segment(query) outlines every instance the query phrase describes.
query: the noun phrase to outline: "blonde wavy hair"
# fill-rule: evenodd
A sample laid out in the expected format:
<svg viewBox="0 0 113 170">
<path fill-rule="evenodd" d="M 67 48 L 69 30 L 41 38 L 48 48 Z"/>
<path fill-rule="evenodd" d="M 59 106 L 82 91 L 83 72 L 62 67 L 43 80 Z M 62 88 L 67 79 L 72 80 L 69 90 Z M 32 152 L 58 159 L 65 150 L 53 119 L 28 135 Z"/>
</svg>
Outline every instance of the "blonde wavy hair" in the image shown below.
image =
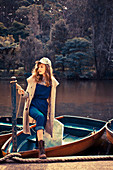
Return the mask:
<svg viewBox="0 0 113 170">
<path fill-rule="evenodd" d="M 45 83 L 47 87 L 51 86 L 52 84 L 52 78 L 53 74 L 52 67 L 51 67 L 47 64 L 45 64 L 46 69 L 45 70 Z M 43 75 L 40 75 L 38 71 L 39 67 L 39 63 L 40 64 L 42 63 L 40 61 L 36 61 L 35 64 L 35 66 L 33 70 L 32 69 L 32 74 L 35 79 L 36 82 L 38 83 L 42 81 L 43 81 Z"/>
</svg>

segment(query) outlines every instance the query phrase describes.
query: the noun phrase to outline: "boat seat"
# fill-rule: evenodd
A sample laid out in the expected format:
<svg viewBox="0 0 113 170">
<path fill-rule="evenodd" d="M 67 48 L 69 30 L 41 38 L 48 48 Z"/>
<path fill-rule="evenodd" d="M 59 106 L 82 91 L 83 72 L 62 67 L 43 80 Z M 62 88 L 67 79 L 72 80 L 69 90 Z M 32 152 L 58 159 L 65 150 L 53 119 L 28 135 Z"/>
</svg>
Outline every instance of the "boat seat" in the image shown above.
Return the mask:
<svg viewBox="0 0 113 170">
<path fill-rule="evenodd" d="M 56 146 L 62 145 L 62 142 L 64 130 L 64 124 L 62 124 L 59 120 L 55 119 L 54 120 L 53 133 L 53 137 L 51 138 L 50 134 L 49 134 L 45 131 L 44 135 L 45 147 L 46 148 Z"/>
<path fill-rule="evenodd" d="M 98 130 L 100 129 L 96 127 L 84 126 L 81 127 L 80 125 L 76 124 L 76 127 L 74 123 L 74 125 L 72 124 L 65 124 L 65 127 L 69 128 L 68 127 L 70 128 L 77 129 L 90 131 L 94 130 Z"/>
<path fill-rule="evenodd" d="M 1 125 L 4 126 L 2 125 L 7 126 L 12 126 L 12 124 L 10 123 L 0 123 L 0 127 Z"/>
<path fill-rule="evenodd" d="M 10 123 L 0 123 L 0 126 L 3 126 L 12 127 L 12 124 Z M 17 124 L 17 127 L 23 127 L 23 125 L 19 124 L 21 125 Z"/>
<path fill-rule="evenodd" d="M 12 133 L 12 129 L 10 130 L 5 130 L 0 132 L 0 136 L 1 135 L 9 133 Z"/>
<path fill-rule="evenodd" d="M 12 127 L 8 126 L 4 127 L 5 126 L 0 126 L 1 129 L 0 134 L 0 135 L 12 133 Z M 18 127 L 17 125 L 17 131 L 19 131 L 23 129 L 23 127 Z"/>
<path fill-rule="evenodd" d="M 80 130 L 79 129 L 74 129 L 74 130 L 78 130 L 78 132 L 76 131 L 76 133 L 75 133 L 76 135 L 71 135 L 71 132 L 67 133 L 64 134 L 62 143 L 63 145 L 69 143 L 69 142 L 74 142 L 83 139 L 84 137 L 91 136 L 92 135 L 95 134 L 96 131 L 88 131 L 88 130 L 83 131 L 83 132 L 81 131 L 81 129 Z M 84 134 L 83 132 L 85 132 Z M 68 129 L 68 128 L 67 128 Z M 82 132 L 82 133 L 81 132 Z M 73 133 L 72 134 L 73 134 Z"/>
</svg>

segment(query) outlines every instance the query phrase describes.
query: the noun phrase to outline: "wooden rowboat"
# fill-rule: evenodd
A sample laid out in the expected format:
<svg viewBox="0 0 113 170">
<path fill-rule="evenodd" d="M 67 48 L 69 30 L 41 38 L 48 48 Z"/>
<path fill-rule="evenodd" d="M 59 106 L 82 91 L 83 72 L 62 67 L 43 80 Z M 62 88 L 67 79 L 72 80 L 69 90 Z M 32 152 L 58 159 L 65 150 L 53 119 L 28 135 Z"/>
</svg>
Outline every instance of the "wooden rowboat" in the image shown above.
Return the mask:
<svg viewBox="0 0 113 170">
<path fill-rule="evenodd" d="M 113 144 L 113 119 L 109 120 L 106 124 L 106 134 L 109 141 Z"/>
<path fill-rule="evenodd" d="M 88 148 L 94 144 L 101 136 L 104 133 L 105 127 L 106 122 L 104 121 L 88 118 L 73 116 L 62 116 L 55 118 L 59 121 L 63 124 L 64 124 L 64 130 L 63 134 L 62 145 L 57 146 L 49 147 L 45 149 L 47 157 L 55 157 L 62 156 L 73 155 L 82 151 Z M 19 152 L 22 156 L 23 157 L 38 157 L 38 153 L 39 151 L 40 150 L 36 149 L 36 141 L 34 140 L 36 136 L 35 125 L 34 125 L 30 127 L 31 131 L 31 135 L 24 134 L 23 131 L 17 133 L 17 152 Z M 12 138 L 11 138 L 6 141 L 2 148 L 2 153 L 4 157 L 7 153 L 11 153 L 12 151 Z"/>
<path fill-rule="evenodd" d="M 6 141 L 7 139 L 8 141 L 8 139 L 12 134 L 12 117 L 0 117 L 0 149 L 2 146 Z M 17 121 L 17 130 L 22 130 L 22 118 L 18 118 Z"/>
</svg>

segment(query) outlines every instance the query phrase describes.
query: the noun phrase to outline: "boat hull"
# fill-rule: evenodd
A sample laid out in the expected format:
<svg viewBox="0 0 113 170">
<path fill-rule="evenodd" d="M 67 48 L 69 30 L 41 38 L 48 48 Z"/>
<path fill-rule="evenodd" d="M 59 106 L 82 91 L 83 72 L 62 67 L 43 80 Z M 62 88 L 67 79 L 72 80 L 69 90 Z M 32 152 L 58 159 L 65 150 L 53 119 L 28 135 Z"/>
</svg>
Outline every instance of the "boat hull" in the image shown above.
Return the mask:
<svg viewBox="0 0 113 170">
<path fill-rule="evenodd" d="M 113 144 L 113 119 L 111 119 L 106 125 L 106 135 L 109 141 Z"/>
<path fill-rule="evenodd" d="M 82 139 L 67 143 L 68 144 L 59 145 L 61 146 L 56 146 L 48 148 L 45 149 L 47 157 L 56 157 L 65 156 L 74 155 L 90 147 L 101 137 L 105 130 L 105 126 L 106 122 L 102 125 L 104 126 L 97 131 L 94 131 L 89 135 L 85 137 Z M 33 150 L 26 151 L 22 151 L 18 152 L 22 155 L 23 158 L 27 157 L 30 158 L 28 157 L 37 158 L 38 156 L 39 149 L 35 149 Z M 2 152 L 3 156 L 5 156 L 7 152 L 5 152 L 5 149 L 8 144 L 9 143 L 11 139 L 8 140 L 6 144 L 2 147 Z M 19 135 L 23 132 L 19 132 L 21 133 L 17 135 Z M 59 120 L 61 119 L 59 118 L 58 118 Z"/>
<path fill-rule="evenodd" d="M 12 136 L 11 129 L 12 131 L 12 122 L 11 121 L 12 117 L 0 117 L 0 134 L 1 132 L 0 137 L 0 149 L 4 143 Z M 22 127 L 22 118 L 18 118 L 17 121 L 17 126 L 20 125 L 18 126 Z M 6 130 L 6 134 L 5 132 Z"/>
<path fill-rule="evenodd" d="M 6 134 L 0 135 L 0 149 L 4 143 L 12 136 L 12 133 L 8 133 L 10 134 Z"/>
<path fill-rule="evenodd" d="M 85 139 L 81 141 L 75 142 L 69 144 L 58 146 L 51 148 L 49 148 L 45 149 L 47 157 L 54 157 L 69 156 L 74 155 L 80 152 L 85 150 L 86 149 L 90 147 L 101 137 L 104 132 L 105 129 L 102 130 L 102 131 L 97 134 L 96 134 L 93 136 Z M 23 158 L 28 157 L 28 158 L 32 157 L 37 158 L 38 156 L 39 151 L 37 148 L 37 150 L 22 152 L 19 153 L 21 154 Z M 6 155 L 5 152 L 4 155 Z"/>
</svg>

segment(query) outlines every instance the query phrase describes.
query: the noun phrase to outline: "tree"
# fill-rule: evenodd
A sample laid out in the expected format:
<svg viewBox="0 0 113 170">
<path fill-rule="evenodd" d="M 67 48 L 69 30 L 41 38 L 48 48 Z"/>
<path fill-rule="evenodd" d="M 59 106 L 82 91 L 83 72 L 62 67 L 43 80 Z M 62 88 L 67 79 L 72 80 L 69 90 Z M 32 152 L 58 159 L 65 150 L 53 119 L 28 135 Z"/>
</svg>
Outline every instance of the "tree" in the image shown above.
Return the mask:
<svg viewBox="0 0 113 170">
<path fill-rule="evenodd" d="M 111 0 L 102 0 L 104 1 L 95 0 L 91 1 L 89 0 L 88 3 L 88 16 L 91 16 L 92 31 L 93 33 L 92 41 L 94 46 L 95 58 L 96 68 L 97 72 L 97 76 L 99 79 L 104 77 L 106 74 L 109 68 L 110 64 L 112 64 L 113 52 L 113 4 Z"/>
<path fill-rule="evenodd" d="M 76 36 L 81 37 L 85 36 L 84 35 L 84 24 L 86 17 L 85 19 L 85 14 L 87 7 L 87 0 L 68 0 L 64 1 L 61 1 L 63 5 L 63 15 L 66 20 L 66 23 L 69 27 L 69 32 L 70 38 L 72 38 Z"/>
<path fill-rule="evenodd" d="M 19 36 L 23 37 L 21 38 L 26 38 L 29 34 L 27 30 L 24 29 L 26 28 L 25 24 L 19 23 L 21 22 L 14 21 L 11 27 L 8 28 L 8 34 L 12 34 L 13 35 L 16 42 L 20 41 L 19 40 Z"/>
<path fill-rule="evenodd" d="M 36 38 L 32 35 L 29 35 L 25 40 L 21 39 L 20 40 L 20 56 L 19 54 L 20 61 L 24 66 L 25 72 L 27 73 L 31 73 L 32 69 L 34 65 L 34 62 L 40 58 L 43 54 L 43 49 L 42 42 Z"/>
<path fill-rule="evenodd" d="M 7 0 L 3 1 L 5 0 L 0 0 L 0 10 L 1 8 L 0 13 L 0 21 L 3 22 L 6 27 L 10 27 L 15 19 L 16 19 L 15 16 L 15 11 L 21 6 L 27 6 L 31 4 L 28 0 Z"/>
<path fill-rule="evenodd" d="M 55 24 L 51 27 L 50 36 L 50 41 L 49 43 L 51 47 L 50 48 L 54 49 L 55 54 L 60 54 L 61 50 L 64 45 L 64 44 L 68 37 L 68 28 L 66 24 L 65 20 L 61 19 L 55 22 Z"/>
<path fill-rule="evenodd" d="M 0 36 L 0 47 L 1 45 L 0 50 L 0 55 L 1 53 L 0 57 L 1 55 L 0 59 L 2 62 L 3 68 L 6 69 L 8 74 L 9 74 L 10 69 L 13 68 L 13 70 L 14 70 L 18 62 L 18 57 L 17 59 L 16 53 L 18 46 L 17 42 L 16 44 L 14 38 L 13 39 L 13 35 L 7 35 L 9 36 L 5 37 Z"/>
<path fill-rule="evenodd" d="M 27 31 L 29 31 L 29 36 L 24 39 L 19 38 L 21 39 L 19 39 L 20 45 L 20 60 L 24 65 L 25 71 L 28 73 L 30 73 L 34 64 L 34 60 L 35 61 L 40 58 L 43 54 L 43 45 L 41 41 L 36 37 L 38 36 L 43 32 L 40 29 L 40 27 L 38 23 L 38 18 L 37 5 L 32 5 L 32 8 L 30 8 L 30 11 L 28 15 L 29 23 L 29 25 L 27 27 Z"/>
<path fill-rule="evenodd" d="M 29 21 L 28 17 L 27 17 L 30 10 L 31 7 L 32 9 L 32 4 L 37 4 L 38 16 L 39 17 L 38 19 L 41 30 L 43 30 L 43 33 L 41 38 L 40 36 L 41 41 L 46 42 L 49 40 L 50 29 L 52 24 L 56 22 L 54 21 L 61 19 L 59 18 L 63 18 L 62 5 L 55 0 L 52 1 L 48 0 L 39 0 L 41 1 L 33 0 L 0 0 L 0 21 L 10 30 L 14 29 L 16 28 L 11 28 L 15 25 L 13 24 L 16 20 L 16 22 L 21 23 L 27 25 L 29 25 Z M 17 42 L 18 38 L 18 35 L 23 35 L 23 38 L 27 37 L 26 36 L 26 32 L 24 36 L 24 30 L 22 30 L 20 31 L 18 27 L 17 36 L 16 33 L 13 34 Z M 8 32 L 7 35 L 9 34 Z M 2 36 L 4 36 L 3 34 Z"/>
<path fill-rule="evenodd" d="M 94 53 L 93 49 L 92 44 L 91 42 L 84 38 L 78 37 L 76 37 L 72 39 L 68 39 L 65 43 L 64 47 L 62 49 L 62 55 L 56 55 L 56 63 L 55 61 L 56 70 L 61 72 L 62 71 L 66 78 L 91 78 L 93 77 L 94 61 Z"/>
<path fill-rule="evenodd" d="M 15 19 L 15 20 L 24 24 L 27 25 L 29 24 L 28 19 L 28 14 L 30 10 L 30 7 L 32 6 L 23 6 L 19 7 L 15 12 L 15 16 L 16 14 Z"/>
<path fill-rule="evenodd" d="M 2 22 L 0 22 L 0 36 L 6 36 L 7 34 L 7 26 L 6 28 Z"/>
</svg>

